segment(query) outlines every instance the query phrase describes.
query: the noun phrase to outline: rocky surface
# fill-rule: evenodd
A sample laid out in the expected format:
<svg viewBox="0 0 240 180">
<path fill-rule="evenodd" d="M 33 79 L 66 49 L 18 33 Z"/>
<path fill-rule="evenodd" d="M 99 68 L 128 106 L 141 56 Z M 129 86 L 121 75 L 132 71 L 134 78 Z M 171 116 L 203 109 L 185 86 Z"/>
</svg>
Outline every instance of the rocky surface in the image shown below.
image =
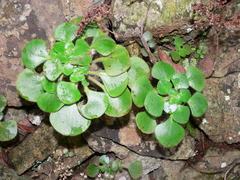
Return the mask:
<svg viewBox="0 0 240 180">
<path fill-rule="evenodd" d="M 188 20 L 190 8 L 192 3 L 196 1 L 192 0 L 185 0 L 181 1 L 173 0 L 150 0 L 152 1 L 146 0 L 141 1 L 133 0 L 113 0 L 112 4 L 113 16 L 113 28 L 117 33 L 128 36 L 135 35 L 139 34 L 141 31 L 141 27 L 144 26 L 144 30 L 151 30 L 156 29 L 161 30 L 158 28 L 162 28 L 166 29 L 162 32 L 162 35 L 170 32 L 174 30 L 179 30 L 185 26 L 185 29 L 187 29 L 188 23 L 184 18 Z M 168 28 L 168 27 L 174 24 L 174 27 Z M 161 32 L 158 32 L 160 37 Z M 165 32 L 167 31 L 169 28 L 169 32 Z"/>
</svg>

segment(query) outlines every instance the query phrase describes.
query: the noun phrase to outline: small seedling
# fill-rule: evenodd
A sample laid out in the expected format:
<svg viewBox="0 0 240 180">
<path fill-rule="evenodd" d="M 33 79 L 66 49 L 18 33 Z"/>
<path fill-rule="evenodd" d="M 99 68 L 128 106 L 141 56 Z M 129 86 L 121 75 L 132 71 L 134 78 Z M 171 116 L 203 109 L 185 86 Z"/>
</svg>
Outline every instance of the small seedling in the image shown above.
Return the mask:
<svg viewBox="0 0 240 180">
<path fill-rule="evenodd" d="M 17 126 L 17 125 L 16 121 L 12 120 L 7 120 L 9 121 L 0 122 L 0 141 L 8 141 L 14 139 L 16 136 L 18 131 Z M 5 97 L 1 94 L 0 95 L 0 121 L 2 120 L 4 116 L 3 111 L 7 104 L 7 101 Z"/>
<path fill-rule="evenodd" d="M 109 156 L 103 155 L 99 158 L 99 161 L 97 165 L 95 164 L 91 164 L 87 166 L 86 171 L 87 175 L 92 178 L 93 178 L 97 177 L 100 173 L 103 174 L 104 178 L 111 179 L 113 179 L 115 175 L 118 171 L 122 171 L 124 169 L 128 170 L 128 171 L 130 175 L 133 179 L 137 179 L 141 177 L 142 171 L 142 164 L 140 161 L 136 161 L 129 165 L 128 168 L 124 168 L 122 165 L 122 161 L 115 160 L 111 162 Z"/>
</svg>

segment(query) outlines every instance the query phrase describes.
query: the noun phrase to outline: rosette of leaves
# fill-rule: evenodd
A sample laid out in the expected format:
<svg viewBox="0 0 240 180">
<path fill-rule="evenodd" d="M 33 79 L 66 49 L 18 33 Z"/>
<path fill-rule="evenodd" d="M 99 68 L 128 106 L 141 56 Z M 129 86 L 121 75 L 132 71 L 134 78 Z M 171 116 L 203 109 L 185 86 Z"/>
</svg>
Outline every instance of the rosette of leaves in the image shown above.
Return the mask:
<svg viewBox="0 0 240 180">
<path fill-rule="evenodd" d="M 118 171 L 123 171 L 121 170 L 126 169 L 129 173 L 130 175 L 133 179 L 137 179 L 141 177 L 142 173 L 142 164 L 140 161 L 136 161 L 132 163 L 126 168 L 123 167 L 122 165 L 122 161 L 118 161 L 118 160 L 111 161 L 109 157 L 105 155 L 102 155 L 99 159 L 99 160 L 98 164 L 89 164 L 86 169 L 86 172 L 89 177 L 93 178 L 97 177 L 99 173 L 102 173 L 104 177 L 105 178 L 109 179 L 113 179 L 115 175 Z"/>
<path fill-rule="evenodd" d="M 175 48 L 174 46 L 174 48 L 175 50 L 170 53 L 173 60 L 177 62 L 182 58 L 184 58 L 191 54 L 192 53 L 192 49 L 189 45 L 185 43 L 185 45 L 182 39 L 178 37 L 176 37 L 174 41 Z"/>
<path fill-rule="evenodd" d="M 180 143 L 184 137 L 185 132 L 182 126 L 187 123 L 191 114 L 195 117 L 199 117 L 204 114 L 208 107 L 207 99 L 205 97 L 201 92 L 203 90 L 205 82 L 205 78 L 202 72 L 198 69 L 194 67 L 187 67 L 186 74 L 180 73 L 176 73 L 174 68 L 169 64 L 165 62 L 157 62 L 152 69 L 152 77 L 158 80 L 157 87 L 154 89 L 147 77 L 141 77 L 136 80 L 132 87 L 131 91 L 134 104 L 139 107 L 145 107 L 145 111 L 141 112 L 136 115 L 136 123 L 139 129 L 144 133 L 149 134 L 154 133 L 158 141 L 165 147 L 171 147 Z M 170 115 L 167 121 L 158 124 L 156 119 L 161 116 L 164 112 Z"/>
<path fill-rule="evenodd" d="M 17 125 L 16 121 L 12 120 L 7 120 L 9 121 L 0 122 L 0 141 L 8 141 L 14 139 L 16 136 L 18 131 L 17 130 Z M 2 120 L 4 116 L 3 111 L 5 108 L 7 104 L 7 101 L 5 97 L 1 94 L 0 95 L 0 121 Z"/>
<path fill-rule="evenodd" d="M 101 32 L 99 28 L 87 29 L 83 37 L 77 39 L 76 32 L 78 26 L 72 23 L 63 23 L 56 28 L 54 35 L 56 40 L 51 49 L 47 52 L 46 42 L 42 40 L 33 40 L 26 45 L 22 52 L 22 60 L 26 68 L 22 71 L 17 80 L 17 89 L 22 97 L 27 100 L 32 102 L 36 102 L 41 110 L 50 113 L 50 121 L 55 130 L 62 134 L 71 136 L 78 135 L 87 130 L 91 123 L 92 119 L 98 118 L 104 114 L 115 117 L 125 116 L 130 111 L 132 103 L 130 91 L 127 87 L 128 83 L 128 75 L 127 71 L 130 67 L 130 58 L 126 48 L 115 43 L 113 39 Z"/>
</svg>

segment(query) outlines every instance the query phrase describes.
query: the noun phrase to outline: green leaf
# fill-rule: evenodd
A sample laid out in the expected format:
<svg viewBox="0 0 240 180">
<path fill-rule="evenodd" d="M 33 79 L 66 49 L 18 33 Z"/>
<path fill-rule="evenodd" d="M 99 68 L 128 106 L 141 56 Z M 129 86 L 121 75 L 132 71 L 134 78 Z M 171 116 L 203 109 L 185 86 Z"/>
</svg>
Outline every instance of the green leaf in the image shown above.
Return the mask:
<svg viewBox="0 0 240 180">
<path fill-rule="evenodd" d="M 125 90 L 120 96 L 112 98 L 113 97 L 108 96 L 109 104 L 105 113 L 106 114 L 109 116 L 114 117 L 121 117 L 127 114 L 131 110 L 132 104 L 132 100 L 130 92 L 127 87 Z"/>
<path fill-rule="evenodd" d="M 61 82 L 58 83 L 57 88 L 57 93 L 58 97 L 60 100 L 61 101 L 65 104 L 71 104 L 76 102 L 81 99 L 81 94 L 78 89 L 76 85 L 74 83 L 61 81 Z"/>
<path fill-rule="evenodd" d="M 94 164 L 91 164 L 87 166 L 86 171 L 87 175 L 92 178 L 94 178 L 98 175 L 100 170 L 98 166 Z"/>
<path fill-rule="evenodd" d="M 85 79 L 85 74 L 86 76 L 88 72 L 86 68 L 84 67 L 76 67 L 73 71 L 73 72 L 70 77 L 70 81 L 73 82 L 77 82 L 81 81 Z"/>
<path fill-rule="evenodd" d="M 151 41 L 147 41 L 149 42 L 147 43 L 150 48 L 154 48 L 157 44 L 154 40 L 149 40 Z"/>
<path fill-rule="evenodd" d="M 2 112 L 7 104 L 7 99 L 5 97 L 5 95 L 4 97 L 1 93 L 0 96 L 0 112 Z"/>
<path fill-rule="evenodd" d="M 138 78 L 142 76 L 147 77 L 149 77 L 150 73 L 150 71 L 149 67 L 146 62 L 142 59 L 138 57 L 131 57 L 130 59 L 131 63 L 130 70 L 129 68 L 128 75 L 128 82 L 129 80 L 128 84 L 131 89 L 133 85 Z"/>
<path fill-rule="evenodd" d="M 153 93 L 152 91 L 148 93 L 145 99 L 144 104 L 146 111 L 153 116 L 158 117 L 162 115 L 162 113 L 164 106 L 164 101 L 165 101 L 163 97 L 160 96 L 154 92 Z"/>
<path fill-rule="evenodd" d="M 24 47 L 24 48 L 22 52 L 22 60 L 24 64 L 28 69 L 33 70 L 39 65 L 46 61 L 48 57 L 48 54 L 46 49 L 46 45 L 45 41 L 41 40 L 34 40 L 30 42 Z"/>
<path fill-rule="evenodd" d="M 108 54 L 112 53 L 116 46 L 116 45 L 115 41 L 106 35 L 102 32 L 99 32 L 94 38 L 92 43 L 91 45 L 91 49 L 94 49 L 99 53 L 105 56 L 110 55 Z"/>
<path fill-rule="evenodd" d="M 188 67 L 186 70 L 186 74 L 189 80 L 189 85 L 194 89 L 198 91 L 202 91 L 204 89 L 205 81 L 205 77 L 202 71 L 201 72 L 198 68 L 194 67 Z"/>
<path fill-rule="evenodd" d="M 46 92 L 51 93 L 56 93 L 57 83 L 50 81 L 46 78 L 43 78 L 41 82 L 42 86 Z"/>
<path fill-rule="evenodd" d="M 84 17 L 80 16 L 76 18 L 75 18 L 70 21 L 70 23 L 77 25 L 79 25 L 79 24 L 83 18 Z"/>
<path fill-rule="evenodd" d="M 63 73 L 67 76 L 69 76 L 73 71 L 75 67 L 71 64 L 69 63 L 65 64 L 63 66 Z"/>
<path fill-rule="evenodd" d="M 144 102 L 147 95 L 150 91 L 154 91 L 154 89 L 151 84 L 147 77 L 143 76 L 139 78 L 138 78 L 134 84 L 133 85 L 131 93 L 134 104 L 138 107 L 142 107 L 144 106 Z"/>
<path fill-rule="evenodd" d="M 208 107 L 208 103 L 206 97 L 202 94 L 198 92 L 197 92 L 188 100 L 187 104 L 188 103 L 191 110 L 193 116 L 195 117 L 199 117 L 203 115 L 206 111 Z"/>
<path fill-rule="evenodd" d="M 146 42 L 147 42 L 153 39 L 152 33 L 148 31 L 147 31 L 143 33 L 143 37 Z"/>
<path fill-rule="evenodd" d="M 57 42 L 53 44 L 53 48 L 56 52 L 61 54 L 66 53 L 71 53 L 72 49 L 73 51 L 74 45 L 72 42 Z"/>
<path fill-rule="evenodd" d="M 28 69 L 24 69 L 18 77 L 17 79 L 16 86 L 17 89 L 20 95 L 25 99 L 32 102 L 37 102 L 37 100 L 39 97 L 44 91 L 44 90 L 41 83 L 44 77 L 44 76 L 37 74 L 32 71 Z"/>
<path fill-rule="evenodd" d="M 165 62 L 162 61 L 157 63 L 153 66 L 152 71 L 152 76 L 157 79 L 160 80 L 162 79 L 169 80 L 171 79 L 175 72 L 175 69 L 169 64 Z"/>
<path fill-rule="evenodd" d="M 186 50 L 183 48 L 182 47 L 179 51 L 179 55 L 182 57 L 186 57 L 187 53 L 186 55 Z"/>
<path fill-rule="evenodd" d="M 108 106 L 108 98 L 105 93 L 92 91 L 92 90 L 87 89 L 85 90 L 87 97 L 88 101 L 87 104 L 84 105 L 79 103 L 78 106 L 78 108 L 81 114 L 85 117 L 89 119 L 92 119 L 97 118 L 103 115 L 105 112 Z"/>
<path fill-rule="evenodd" d="M 178 52 L 177 51 L 173 51 L 170 53 L 173 60 L 175 61 L 179 61 L 181 58 Z"/>
<path fill-rule="evenodd" d="M 119 167 L 119 161 L 113 161 L 110 163 L 110 167 L 113 171 L 117 171 Z"/>
<path fill-rule="evenodd" d="M 138 128 L 144 133 L 149 134 L 153 133 L 157 125 L 156 121 L 151 115 L 146 112 L 141 112 L 137 114 L 136 119 L 136 123 Z"/>
<path fill-rule="evenodd" d="M 41 94 L 37 101 L 37 103 L 40 109 L 46 112 L 55 112 L 59 110 L 64 104 L 59 100 L 56 94 L 44 93 L 42 94 Z"/>
<path fill-rule="evenodd" d="M 122 94 L 127 87 L 128 83 L 128 76 L 127 72 L 124 73 L 117 76 L 109 76 L 104 72 L 102 72 L 99 74 L 102 80 L 108 94 L 112 97 L 116 97 Z"/>
<path fill-rule="evenodd" d="M 182 73 L 175 73 L 172 77 L 171 79 L 173 83 L 175 89 L 185 88 L 186 90 L 189 86 L 189 82 L 187 77 L 186 74 Z"/>
<path fill-rule="evenodd" d="M 159 93 L 159 94 L 164 95 L 168 94 L 169 92 L 172 88 L 173 87 L 171 82 L 167 80 L 163 79 L 159 80 L 159 81 L 157 85 L 157 89 Z"/>
<path fill-rule="evenodd" d="M 100 28 L 88 28 L 84 30 L 84 35 L 80 38 L 83 39 L 84 39 L 88 37 L 94 37 L 98 35 L 101 31 Z"/>
<path fill-rule="evenodd" d="M 106 155 L 102 155 L 99 159 L 99 163 L 103 164 L 104 165 L 108 165 L 110 162 L 110 158 Z"/>
<path fill-rule="evenodd" d="M 141 161 L 137 161 L 133 162 L 133 163 L 129 165 L 128 170 L 130 175 L 133 179 L 137 179 L 141 177 L 142 173 L 142 169 L 143 169 Z"/>
<path fill-rule="evenodd" d="M 8 141 L 15 138 L 17 134 L 18 130 L 16 121 L 12 120 L 7 120 L 9 121 L 1 122 L 0 123 L 0 141 Z"/>
<path fill-rule="evenodd" d="M 188 107 L 186 106 L 178 105 L 177 110 L 172 114 L 172 118 L 177 122 L 181 124 L 184 124 L 188 122 L 190 115 L 190 111 Z"/>
<path fill-rule="evenodd" d="M 183 45 L 183 40 L 181 38 L 177 37 L 176 37 L 174 41 L 174 45 L 176 46 L 180 46 L 179 47 Z"/>
<path fill-rule="evenodd" d="M 165 112 L 170 114 L 176 111 L 177 107 L 177 104 L 173 104 L 169 102 L 165 102 L 164 105 L 164 110 Z"/>
<path fill-rule="evenodd" d="M 58 61 L 54 62 L 49 60 L 45 62 L 43 68 L 46 73 L 46 77 L 51 81 L 55 81 L 61 74 L 63 70 L 61 63 Z"/>
<path fill-rule="evenodd" d="M 58 111 L 50 114 L 50 121 L 54 129 L 63 135 L 68 136 L 75 136 L 81 134 L 86 131 L 89 127 L 91 123 L 91 121 L 83 117 L 79 112 L 77 108 L 76 104 L 72 104 L 74 105 L 66 106 L 63 107 Z"/>
<path fill-rule="evenodd" d="M 192 52 L 192 51 L 191 47 L 187 44 L 182 47 L 186 50 L 185 51 L 186 55 L 190 55 Z"/>
<path fill-rule="evenodd" d="M 74 55 L 77 55 L 75 56 L 79 55 L 83 55 L 89 52 L 90 50 L 90 48 L 88 44 L 85 40 L 81 39 L 78 39 L 76 42 L 74 51 Z"/>
<path fill-rule="evenodd" d="M 157 139 L 160 143 L 161 144 L 166 147 L 172 147 L 177 145 L 181 142 L 184 137 L 185 133 L 183 128 L 170 117 L 168 120 L 158 125 L 155 130 L 155 135 Z"/>
<path fill-rule="evenodd" d="M 178 94 L 179 98 L 180 100 L 181 98 L 182 102 L 186 102 L 190 99 L 191 95 L 191 92 L 189 90 L 185 89 L 180 89 L 179 96 Z"/>
<path fill-rule="evenodd" d="M 3 112 L 0 112 L 0 122 L 2 120 L 4 116 Z"/>
<path fill-rule="evenodd" d="M 90 64 L 92 60 L 92 57 L 88 55 L 80 55 L 82 56 L 77 56 L 73 58 L 71 58 L 70 62 L 72 63 L 70 64 L 77 65 L 86 66 Z"/>
<path fill-rule="evenodd" d="M 123 73 L 129 69 L 130 65 L 130 58 L 128 52 L 125 47 L 121 46 L 122 45 L 117 45 L 113 52 L 113 53 L 106 57 L 99 58 L 98 61 L 102 61 L 107 74 L 110 76 L 116 76 Z"/>
<path fill-rule="evenodd" d="M 70 23 L 62 23 L 64 24 L 60 24 L 55 30 L 54 35 L 55 39 L 59 41 L 68 42 L 73 41 L 76 37 L 75 32 L 78 28 L 78 26 Z"/>
</svg>

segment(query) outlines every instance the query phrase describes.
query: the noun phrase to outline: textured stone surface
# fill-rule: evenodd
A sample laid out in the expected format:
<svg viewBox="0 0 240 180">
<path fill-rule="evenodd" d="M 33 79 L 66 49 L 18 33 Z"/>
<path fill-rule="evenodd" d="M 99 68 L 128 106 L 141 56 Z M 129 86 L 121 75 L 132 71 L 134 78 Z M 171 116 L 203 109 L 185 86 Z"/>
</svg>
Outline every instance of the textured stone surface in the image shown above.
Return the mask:
<svg viewBox="0 0 240 180">
<path fill-rule="evenodd" d="M 184 16 L 189 18 L 188 11 L 189 13 L 191 3 L 195 0 L 184 0 L 180 1 L 174 0 L 154 0 L 150 1 L 146 0 L 141 1 L 133 0 L 113 0 L 112 5 L 112 9 L 114 13 L 113 18 L 113 28 L 117 33 L 125 35 L 131 35 L 140 33 L 140 29 L 144 22 L 147 12 L 149 13 L 147 17 L 145 26 L 145 30 L 151 30 L 156 29 L 160 27 L 172 25 L 173 21 L 178 19 L 178 23 L 180 18 L 183 19 Z M 184 23 L 180 23 L 178 27 L 175 27 L 175 29 L 179 29 Z"/>
<path fill-rule="evenodd" d="M 34 164 L 37 160 L 42 161 L 47 157 L 54 151 L 58 144 L 58 135 L 55 131 L 51 126 L 44 123 L 42 123 L 40 127 L 33 133 L 28 136 L 23 142 L 14 148 L 9 152 L 9 158 L 13 163 L 15 167 L 18 174 L 22 174 L 23 173 Z"/>
<path fill-rule="evenodd" d="M 212 140 L 216 142 L 226 142 L 230 144 L 240 142 L 240 72 L 235 72 L 237 73 L 230 74 L 224 77 L 220 78 L 211 78 L 207 80 L 206 85 L 204 92 L 208 100 L 209 106 L 204 118 L 200 127 L 208 136 Z"/>
</svg>

